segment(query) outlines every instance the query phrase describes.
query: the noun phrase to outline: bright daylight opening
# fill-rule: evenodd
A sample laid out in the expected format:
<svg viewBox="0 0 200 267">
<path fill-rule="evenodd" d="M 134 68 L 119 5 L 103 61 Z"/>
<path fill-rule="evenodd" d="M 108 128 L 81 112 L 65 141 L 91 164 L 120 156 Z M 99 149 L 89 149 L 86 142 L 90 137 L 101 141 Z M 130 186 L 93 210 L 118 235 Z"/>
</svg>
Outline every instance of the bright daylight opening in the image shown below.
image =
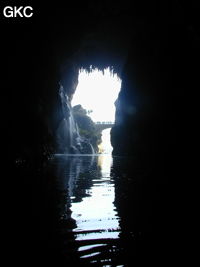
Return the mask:
<svg viewBox="0 0 200 267">
<path fill-rule="evenodd" d="M 87 114 L 93 121 L 101 130 L 102 134 L 102 142 L 99 146 L 99 153 L 111 153 L 112 149 L 110 142 L 110 132 L 111 128 L 115 121 L 115 102 L 118 97 L 119 92 L 121 87 L 121 80 L 118 75 L 113 73 L 109 67 L 103 71 L 100 71 L 97 69 L 92 70 L 89 72 L 83 69 L 79 71 L 78 85 L 76 91 L 72 100 L 72 107 L 79 105 L 85 110 Z"/>
</svg>

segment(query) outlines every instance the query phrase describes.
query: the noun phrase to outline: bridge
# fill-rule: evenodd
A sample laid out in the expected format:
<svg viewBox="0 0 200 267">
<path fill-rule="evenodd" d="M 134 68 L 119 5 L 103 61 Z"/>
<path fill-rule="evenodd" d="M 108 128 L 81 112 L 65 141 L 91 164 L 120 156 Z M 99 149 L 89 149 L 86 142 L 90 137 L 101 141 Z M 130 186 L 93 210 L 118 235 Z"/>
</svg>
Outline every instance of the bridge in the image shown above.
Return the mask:
<svg viewBox="0 0 200 267">
<path fill-rule="evenodd" d="M 108 121 L 104 122 L 106 121 L 102 122 L 98 122 L 100 121 L 96 122 L 95 123 L 96 131 L 99 132 L 103 131 L 105 129 L 112 128 L 114 126 L 114 122 Z"/>
</svg>

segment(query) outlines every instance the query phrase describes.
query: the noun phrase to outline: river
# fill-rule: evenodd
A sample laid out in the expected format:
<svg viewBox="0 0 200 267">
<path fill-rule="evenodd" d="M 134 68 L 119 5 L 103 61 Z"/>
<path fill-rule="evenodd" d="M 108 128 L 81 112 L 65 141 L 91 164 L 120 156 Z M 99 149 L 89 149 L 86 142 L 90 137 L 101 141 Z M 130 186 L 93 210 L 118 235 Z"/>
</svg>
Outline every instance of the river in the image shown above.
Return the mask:
<svg viewBox="0 0 200 267">
<path fill-rule="evenodd" d="M 70 235 L 70 238 L 65 240 L 65 248 L 62 256 L 68 260 L 77 264 L 94 263 L 108 264 L 118 260 L 116 254 L 119 249 L 118 244 L 120 231 L 119 218 L 115 203 L 115 186 L 112 174 L 112 169 L 113 159 L 109 153 L 104 155 L 57 155 L 53 162 L 58 171 L 57 188 L 60 193 L 61 199 L 59 213 L 61 229 L 60 230 L 61 237 L 63 232 L 66 236 Z M 64 203 L 62 202 L 64 198 Z"/>
<path fill-rule="evenodd" d="M 166 214 L 163 200 L 164 196 L 157 191 L 159 183 L 157 180 L 146 179 L 146 172 L 138 168 L 134 168 L 133 162 L 130 158 L 116 157 L 112 157 L 111 154 L 99 154 L 95 155 L 56 155 L 51 162 L 51 172 L 54 172 L 56 178 L 52 190 L 54 198 L 49 193 L 49 207 L 54 206 L 54 211 L 48 219 L 45 217 L 46 223 L 44 227 L 49 224 L 49 233 L 46 241 L 52 254 L 56 257 L 56 263 L 59 260 L 71 266 L 131 266 L 138 261 L 142 262 L 153 258 L 158 259 L 162 256 L 165 250 L 162 245 L 157 244 L 167 237 L 161 230 L 167 223 L 167 219 L 163 227 L 163 218 Z M 52 220 L 52 216 L 54 222 L 53 227 L 47 220 Z M 161 192 L 166 194 L 166 189 Z M 164 232 L 167 233 L 167 227 Z"/>
<path fill-rule="evenodd" d="M 139 266 L 154 263 L 154 265 L 161 266 L 168 261 L 169 263 L 173 253 L 172 249 L 175 244 L 175 235 L 171 235 L 173 227 L 173 218 L 170 209 L 173 205 L 170 186 L 166 177 L 158 165 L 154 168 L 147 167 L 130 157 L 112 156 L 109 149 L 109 153 L 105 154 L 81 155 L 57 154 L 44 166 L 40 169 L 22 166 L 18 166 L 14 176 L 12 200 L 15 196 L 15 209 L 12 209 L 12 218 L 18 219 L 10 222 L 15 224 L 10 226 L 10 240 L 18 240 L 18 244 L 15 248 L 15 259 L 19 258 L 20 262 L 25 261 L 24 266 L 31 260 L 34 264 L 40 263 L 44 265 L 63 266 L 102 266 L 106 267 Z"/>
</svg>

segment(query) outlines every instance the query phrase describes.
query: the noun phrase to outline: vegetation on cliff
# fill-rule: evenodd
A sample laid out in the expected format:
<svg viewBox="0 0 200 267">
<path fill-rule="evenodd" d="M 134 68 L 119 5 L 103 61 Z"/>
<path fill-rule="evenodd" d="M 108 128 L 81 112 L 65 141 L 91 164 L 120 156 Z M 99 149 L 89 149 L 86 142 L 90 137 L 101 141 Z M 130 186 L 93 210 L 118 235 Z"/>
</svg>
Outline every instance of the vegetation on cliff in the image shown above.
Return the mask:
<svg viewBox="0 0 200 267">
<path fill-rule="evenodd" d="M 95 153 L 98 153 L 98 146 L 101 142 L 101 133 L 97 132 L 96 129 L 95 124 L 93 121 L 87 114 L 88 114 L 92 111 L 87 112 L 81 105 L 77 105 L 73 107 L 73 112 L 74 118 L 77 123 L 79 128 L 79 132 L 81 137 L 88 140 L 90 142 L 94 149 Z"/>
</svg>

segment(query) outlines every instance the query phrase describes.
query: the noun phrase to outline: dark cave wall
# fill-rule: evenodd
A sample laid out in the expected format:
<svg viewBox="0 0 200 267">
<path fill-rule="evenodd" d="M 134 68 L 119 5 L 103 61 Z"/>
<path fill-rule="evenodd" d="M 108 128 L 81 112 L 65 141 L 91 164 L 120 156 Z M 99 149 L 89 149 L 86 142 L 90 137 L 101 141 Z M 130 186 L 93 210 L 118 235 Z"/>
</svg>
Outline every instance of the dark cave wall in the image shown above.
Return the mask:
<svg viewBox="0 0 200 267">
<path fill-rule="evenodd" d="M 120 94 L 116 104 L 116 124 L 112 131 L 112 144 L 114 148 L 113 155 L 121 155 L 134 156 L 143 161 L 145 157 L 149 163 L 158 152 L 160 142 L 168 142 L 167 133 L 167 128 L 163 128 L 168 119 L 170 120 L 171 106 L 170 96 L 173 84 L 170 85 L 167 75 L 170 75 L 170 59 L 171 55 L 166 55 L 170 52 L 168 35 L 169 29 L 167 23 L 158 24 L 149 19 L 144 20 L 142 24 L 136 26 L 131 48 L 121 76 L 122 80 L 122 86 Z"/>
<path fill-rule="evenodd" d="M 122 78 L 122 86 L 120 95 L 117 103 L 116 120 L 116 126 L 112 129 L 111 140 L 114 148 L 113 155 L 123 155 L 132 156 L 144 166 L 155 166 L 159 169 L 172 170 L 177 171 L 187 161 L 189 162 L 187 155 L 189 153 L 187 141 L 191 142 L 191 125 L 196 113 L 191 116 L 192 106 L 192 95 L 199 84 L 196 65 L 199 59 L 199 38 L 196 30 L 200 25 L 189 16 L 192 14 L 190 7 L 182 9 L 178 6 L 172 10 L 168 9 L 168 13 L 159 15 L 153 18 L 148 16 L 144 19 L 142 24 L 135 26 L 135 30 L 129 55 L 121 76 Z"/>
<path fill-rule="evenodd" d="M 185 13 L 191 16 L 193 9 L 186 8 L 177 1 L 171 6 L 164 3 L 150 3 L 145 6 L 141 3 L 134 2 L 135 7 L 131 8 L 129 3 L 125 1 L 123 5 L 105 1 L 97 6 L 90 1 L 76 6 L 48 6 L 48 9 L 35 6 L 36 14 L 33 19 L 24 21 L 14 21 L 3 19 L 1 23 L 2 31 L 2 87 L 3 97 L 2 114 L 6 111 L 6 116 L 2 117 L 5 128 L 6 151 L 12 159 L 23 157 L 39 160 L 57 151 L 55 133 L 60 123 L 66 116 L 63 110 L 59 93 L 61 83 L 70 99 L 77 84 L 77 67 L 87 67 L 91 65 L 103 68 L 112 65 L 121 77 L 123 82 L 117 108 L 116 126 L 112 132 L 112 141 L 115 155 L 133 155 L 146 161 L 156 159 L 160 152 L 181 149 L 186 135 L 186 128 L 182 133 L 182 127 L 188 114 L 185 106 L 188 102 L 187 97 L 183 88 L 195 88 L 197 69 L 191 68 L 194 64 L 193 60 L 198 61 L 199 55 L 198 49 L 199 39 L 198 31 L 194 15 L 193 19 L 186 18 Z"/>
<path fill-rule="evenodd" d="M 63 109 L 59 93 L 60 85 L 62 85 L 70 101 L 76 87 L 79 67 L 89 68 L 91 64 L 101 69 L 110 65 L 115 66 L 115 70 L 120 71 L 126 52 L 121 53 L 127 45 L 125 39 L 123 43 L 120 43 L 120 33 L 127 35 L 118 21 L 119 14 L 112 16 L 112 10 L 108 4 L 102 11 L 101 7 L 95 7 L 90 1 L 79 5 L 59 6 L 48 5 L 48 8 L 34 6 L 35 13 L 33 18 L 29 20 L 9 20 L 2 17 L 1 24 L 1 30 L 2 36 L 1 51 L 2 81 L 1 85 L 4 99 L 2 106 L 2 114 L 7 113 L 2 117 L 5 130 L 3 139 L 7 140 L 6 142 L 5 151 L 11 160 L 21 159 L 39 161 L 51 154 L 57 151 L 56 132 L 60 124 L 68 115 L 67 106 Z M 126 14 L 123 11 L 120 17 L 124 18 L 124 23 L 127 24 Z M 113 43 L 119 44 L 113 50 Z M 114 28 L 115 23 L 120 27 Z"/>
</svg>

